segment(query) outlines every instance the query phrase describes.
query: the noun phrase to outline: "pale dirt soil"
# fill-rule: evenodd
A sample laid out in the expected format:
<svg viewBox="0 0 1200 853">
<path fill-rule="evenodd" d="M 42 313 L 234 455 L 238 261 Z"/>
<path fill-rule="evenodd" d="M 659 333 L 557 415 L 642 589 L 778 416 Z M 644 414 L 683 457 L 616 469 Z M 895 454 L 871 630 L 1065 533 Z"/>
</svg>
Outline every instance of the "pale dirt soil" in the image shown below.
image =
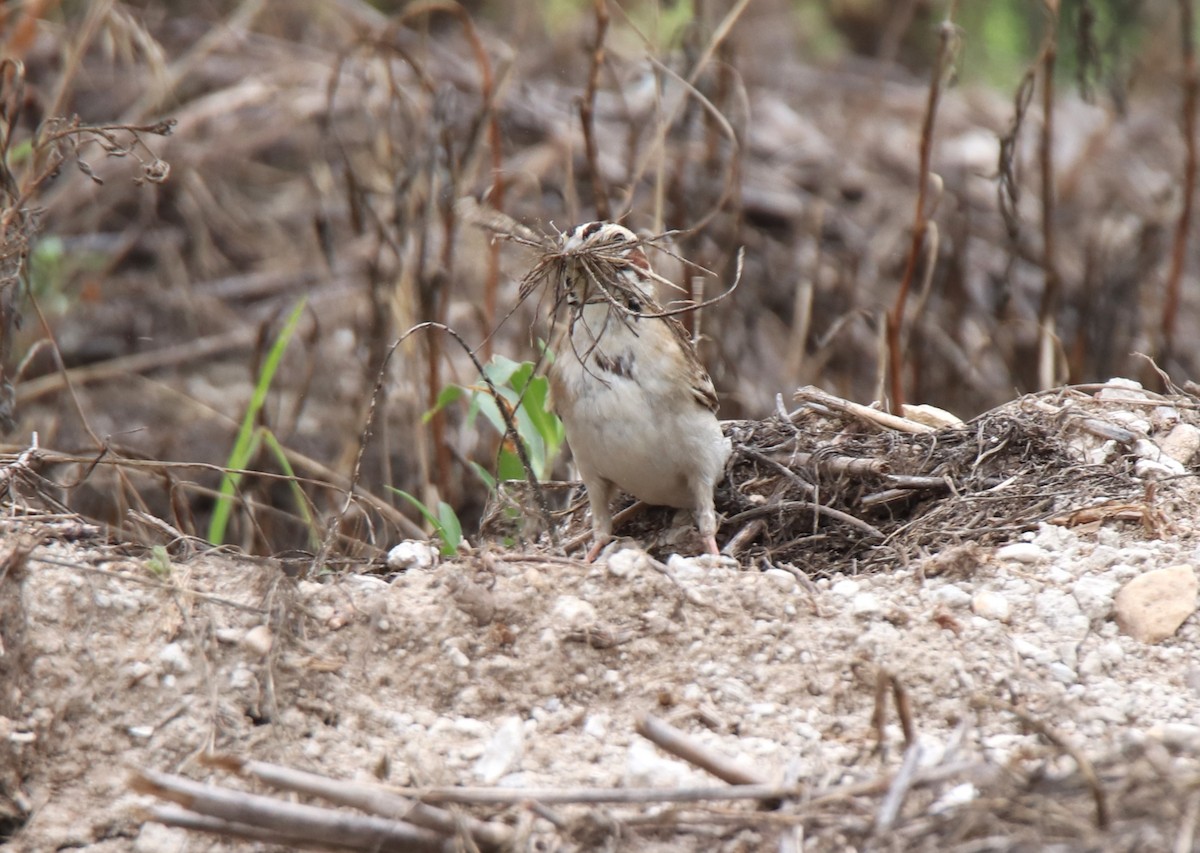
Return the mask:
<svg viewBox="0 0 1200 853">
<path fill-rule="evenodd" d="M 718 781 L 656 750 L 634 732 L 637 718 L 650 711 L 722 754 L 741 759 L 772 781 L 797 780 L 814 800 L 763 813 L 747 805 L 553 807 L 559 828 L 518 808 L 478 809 L 474 814 L 520 825 L 523 849 L 774 850 L 801 825 L 806 849 L 1191 849 L 1200 766 L 1200 624 L 1194 616 L 1161 645 L 1140 644 L 1118 630 L 1110 611 L 1115 587 L 1150 568 L 1198 562 L 1196 488 L 1190 478 L 1161 484 L 1154 509 L 1161 536 L 1129 521 L 1075 528 L 1046 524 L 1024 536 L 1025 554 L 968 544 L 860 574 L 815 578 L 690 560 L 659 568 L 633 550 L 593 565 L 485 547 L 473 556 L 399 574 L 344 573 L 297 581 L 271 560 L 209 555 L 173 562 L 168 573 L 153 574 L 147 558 L 97 541 L 67 522 L 5 519 L 6 543 L 25 535 L 41 542 L 23 568 L 5 576 L 6 749 L 31 818 L 9 845 L 14 850 L 221 850 L 252 848 L 141 822 L 139 808 L 151 801 L 128 790 L 129 771 L 140 766 L 240 786 L 239 780 L 198 761 L 206 751 L 276 762 L 344 779 L 379 780 L 394 786 L 576 787 L 710 785 Z M 881 752 L 873 717 L 880 671 L 906 690 L 925 768 L 966 763 L 944 781 L 912 791 L 891 831 L 871 833 L 881 791 L 819 800 L 825 789 L 889 778 L 906 752 L 898 716 L 887 706 Z M 1096 765 L 1111 823 L 1096 827 L 1095 803 L 1065 751 L 1004 709 L 1015 704 Z M 986 589 L 1012 605 L 1008 623 L 971 614 L 971 597 Z M 504 750 L 491 740 L 505 724 L 518 746 L 489 770 L 476 762 Z M 619 640 L 608 648 L 585 642 L 589 634 Z M 275 641 L 268 654 L 260 641 L 264 624 Z"/>
</svg>

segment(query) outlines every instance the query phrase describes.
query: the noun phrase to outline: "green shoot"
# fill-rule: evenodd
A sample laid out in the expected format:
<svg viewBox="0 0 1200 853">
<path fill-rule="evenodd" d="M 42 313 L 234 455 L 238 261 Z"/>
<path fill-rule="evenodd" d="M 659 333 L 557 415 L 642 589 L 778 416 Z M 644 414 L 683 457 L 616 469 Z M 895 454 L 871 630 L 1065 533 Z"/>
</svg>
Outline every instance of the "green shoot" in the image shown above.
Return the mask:
<svg viewBox="0 0 1200 853">
<path fill-rule="evenodd" d="M 294 334 L 306 304 L 306 298 L 302 298 L 297 303 L 267 355 L 226 465 L 227 471 L 223 476 L 208 533 L 208 540 L 215 545 L 223 544 L 233 507 L 233 497 L 242 478 L 241 472 L 257 452 L 266 431 L 257 429 L 256 424 L 276 372 L 288 345 Z M 283 457 L 282 449 L 271 437 L 278 456 Z M 301 500 L 302 511 L 310 525 L 306 504 Z"/>
<path fill-rule="evenodd" d="M 436 514 L 415 496 L 405 491 L 391 487 L 388 487 L 418 510 L 430 524 L 441 541 L 441 554 L 448 557 L 456 554 L 463 540 L 461 523 L 452 507 L 446 501 L 439 501 Z"/>
</svg>

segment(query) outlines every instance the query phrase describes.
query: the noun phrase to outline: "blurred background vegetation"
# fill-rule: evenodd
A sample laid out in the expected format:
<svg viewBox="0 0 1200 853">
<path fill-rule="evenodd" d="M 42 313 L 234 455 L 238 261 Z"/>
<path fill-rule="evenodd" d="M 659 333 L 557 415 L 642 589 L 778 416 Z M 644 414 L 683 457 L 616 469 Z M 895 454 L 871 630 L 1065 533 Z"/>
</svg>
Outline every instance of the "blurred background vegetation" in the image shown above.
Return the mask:
<svg viewBox="0 0 1200 853">
<path fill-rule="evenodd" d="M 352 555 L 373 555 L 425 523 L 401 491 L 428 509 L 450 507 L 473 538 L 494 478 L 516 464 L 496 411 L 479 418 L 479 369 L 448 337 L 421 333 L 391 349 L 405 329 L 429 319 L 452 325 L 493 371 L 539 361 L 545 306 L 516 305 L 516 285 L 533 260 L 512 244 L 493 244 L 454 212 L 458 197 L 485 198 L 530 227 L 547 232 L 608 213 L 644 230 L 682 229 L 674 248 L 717 274 L 703 283 L 709 296 L 732 280 L 737 247 L 746 247 L 745 279 L 732 299 L 703 315 L 702 352 L 721 393 L 724 417 L 765 418 L 796 386 L 812 383 L 861 402 L 888 398 L 887 315 L 901 313 L 903 396 L 971 416 L 1052 380 L 1088 383 L 1117 373 L 1159 382 L 1139 352 L 1153 356 L 1180 383 L 1200 369 L 1196 242 L 1183 222 L 1189 151 L 1181 131 L 1188 97 L 1182 2 L 992 0 L 960 3 L 931 141 L 936 185 L 909 303 L 895 308 L 912 242 L 924 113 L 950 3 L 921 0 L 777 0 L 607 3 L 595 90 L 589 89 L 599 21 L 595 2 L 368 3 L 363 0 L 154 2 L 0 2 L 3 79 L 4 277 L 0 285 L 0 419 L 7 428 L 5 452 L 19 453 L 36 430 L 53 463 L 26 491 L 110 526 L 124 538 L 183 547 L 231 507 L 225 538 L 257 553 L 322 545 Z M 1056 47 L 1051 206 L 1044 205 L 1040 73 L 1047 43 Z M 534 412 L 529 441 L 557 448 L 553 424 Z M 592 104 L 593 153 L 583 134 L 582 104 Z M 569 473 L 562 455 L 540 463 L 554 477 Z M 94 134 L 71 120 L 114 128 Z M 663 272 L 685 277 L 664 255 Z M 1045 235 L 1058 239 L 1048 262 Z"/>
</svg>

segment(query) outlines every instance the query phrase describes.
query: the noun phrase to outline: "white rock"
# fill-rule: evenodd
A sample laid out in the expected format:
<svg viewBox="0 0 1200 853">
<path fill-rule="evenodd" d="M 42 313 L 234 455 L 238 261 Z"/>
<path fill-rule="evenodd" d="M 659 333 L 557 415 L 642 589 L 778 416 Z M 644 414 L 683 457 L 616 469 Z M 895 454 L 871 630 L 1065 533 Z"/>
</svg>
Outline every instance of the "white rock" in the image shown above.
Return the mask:
<svg viewBox="0 0 1200 853">
<path fill-rule="evenodd" d="M 1134 465 L 1134 476 L 1140 479 L 1149 480 L 1170 479 L 1187 473 L 1186 468 L 1170 457 L 1163 455 L 1157 460 L 1142 458 L 1137 460 Z"/>
<path fill-rule="evenodd" d="M 971 598 L 971 609 L 977 615 L 984 618 L 1007 623 L 1011 617 L 1010 605 L 1008 599 L 998 592 L 986 590 L 981 590 Z"/>
<path fill-rule="evenodd" d="M 1193 754 L 1200 751 L 1200 726 L 1192 724 L 1173 722 L 1168 722 L 1153 727 L 1148 731 L 1147 735 L 1158 740 L 1169 748 L 1179 751 L 1185 751 Z"/>
<path fill-rule="evenodd" d="M 137 836 L 130 848 L 134 853 L 180 853 L 190 848 L 193 839 L 189 837 L 189 833 L 182 829 L 168 827 L 161 824 L 147 822 L 142 824 Z"/>
<path fill-rule="evenodd" d="M 852 613 L 857 616 L 869 616 L 878 614 L 882 609 L 882 603 L 878 596 L 870 592 L 861 592 L 852 599 L 850 608 Z"/>
<path fill-rule="evenodd" d="M 931 814 L 939 814 L 951 811 L 961 806 L 968 804 L 978 797 L 979 791 L 971 782 L 965 782 L 951 788 L 941 795 L 929 808 Z"/>
<path fill-rule="evenodd" d="M 793 592 L 798 586 L 798 582 L 795 576 L 785 570 L 776 568 L 770 568 L 761 573 L 777 587 L 785 592 Z"/>
<path fill-rule="evenodd" d="M 955 584 L 947 584 L 934 590 L 933 595 L 934 600 L 949 607 L 965 607 L 970 603 L 971 598 L 970 594 Z"/>
<path fill-rule="evenodd" d="M 1170 428 L 1179 422 L 1180 418 L 1179 412 L 1175 407 L 1169 406 L 1157 406 L 1150 412 L 1150 419 L 1152 424 L 1156 430 L 1161 430 Z"/>
<path fill-rule="evenodd" d="M 494 785 L 505 775 L 517 769 L 523 756 L 524 744 L 524 727 L 522 719 L 514 715 L 504 718 L 473 767 L 474 774 L 484 785 Z"/>
<path fill-rule="evenodd" d="M 564 595 L 557 598 L 552 609 L 552 614 L 555 621 L 567 630 L 584 630 L 593 626 L 599 617 L 594 606 L 588 602 L 575 596 Z"/>
<path fill-rule="evenodd" d="M 258 625 L 245 633 L 241 639 L 241 646 L 253 654 L 264 657 L 270 652 L 273 644 L 273 638 L 271 630 L 265 625 Z"/>
<path fill-rule="evenodd" d="M 836 581 L 829 590 L 835 595 L 843 597 L 850 598 L 857 594 L 861 588 L 861 584 L 857 581 L 847 578 Z"/>
<path fill-rule="evenodd" d="M 642 573 L 649 566 L 647 554 L 643 550 L 632 548 L 624 548 L 608 556 L 606 563 L 606 569 L 610 575 L 620 578 L 630 578 Z"/>
<path fill-rule="evenodd" d="M 626 764 L 623 781 L 626 787 L 635 788 L 672 788 L 681 786 L 688 778 L 690 772 L 687 765 L 661 756 L 653 745 L 643 739 L 637 739 L 629 746 L 626 756 Z"/>
<path fill-rule="evenodd" d="M 1109 378 L 1105 385 L 1106 387 L 1100 389 L 1095 395 L 1097 399 L 1104 400 L 1146 400 L 1146 395 L 1142 392 L 1143 386 L 1135 380 L 1119 377 Z"/>
<path fill-rule="evenodd" d="M 667 565 L 677 578 L 684 579 L 701 579 L 707 576 L 709 572 L 708 567 L 693 558 L 689 558 L 673 553 L 668 558 Z"/>
<path fill-rule="evenodd" d="M 388 567 L 393 570 L 398 571 L 410 569 L 428 569 L 434 564 L 438 552 L 430 542 L 418 540 L 406 540 L 394 546 L 389 552 L 386 561 Z"/>
<path fill-rule="evenodd" d="M 597 713 L 595 714 L 589 714 L 584 721 L 583 729 L 583 733 L 596 739 L 602 742 L 607 739 L 611 719 L 609 715 L 604 713 Z"/>
<path fill-rule="evenodd" d="M 1033 661 L 1037 663 L 1048 664 L 1054 660 L 1054 654 L 1045 649 L 1040 647 L 1021 637 L 1014 637 L 1012 640 L 1013 647 L 1019 656 Z"/>
<path fill-rule="evenodd" d="M 1120 641 L 1114 639 L 1107 641 L 1097 648 L 1097 652 L 1106 666 L 1110 667 L 1114 667 L 1120 664 L 1125 658 L 1125 651 Z"/>
<path fill-rule="evenodd" d="M 1045 523 L 1041 523 L 1033 540 L 1035 544 L 1047 550 L 1054 551 L 1061 551 L 1078 544 L 1078 539 L 1074 532 L 1068 528 L 1060 525 Z"/>
<path fill-rule="evenodd" d="M 1052 677 L 1061 683 L 1068 685 L 1076 683 L 1078 679 L 1077 674 L 1071 668 L 1061 661 L 1053 661 L 1048 665 L 1048 669 Z"/>
<path fill-rule="evenodd" d="M 1036 595 L 1034 599 L 1035 612 L 1042 622 L 1061 636 L 1070 639 L 1082 639 L 1087 633 L 1090 627 L 1090 620 L 1082 611 L 1076 600 L 1070 595 L 1057 589 L 1046 589 Z"/>
<path fill-rule="evenodd" d="M 252 670 L 243 663 L 238 663 L 229 674 L 228 681 L 230 689 L 237 691 L 250 689 L 257 686 L 257 680 Z"/>
<path fill-rule="evenodd" d="M 1048 556 L 1046 551 L 1038 545 L 1027 542 L 1017 542 L 1003 546 L 996 551 L 996 557 L 1003 561 L 1015 562 L 1023 564 L 1033 564 L 1043 561 Z"/>
<path fill-rule="evenodd" d="M 1187 563 L 1147 572 L 1128 582 L 1117 594 L 1115 599 L 1116 621 L 1124 632 L 1140 642 L 1154 644 L 1172 636 L 1197 607 L 1197 594 L 1200 588 L 1195 569 Z"/>
<path fill-rule="evenodd" d="M 1078 671 L 1080 675 L 1091 678 L 1101 675 L 1104 669 L 1104 664 L 1101 656 L 1097 651 L 1093 650 L 1086 653 L 1078 665 Z"/>
<path fill-rule="evenodd" d="M 1159 446 L 1164 454 L 1185 466 L 1189 464 L 1200 450 L 1200 429 L 1188 423 L 1179 423 L 1162 439 Z"/>
<path fill-rule="evenodd" d="M 1092 620 L 1106 619 L 1112 610 L 1113 600 L 1120 583 L 1112 577 L 1089 575 L 1080 578 L 1072 585 L 1071 592 L 1082 611 Z"/>
<path fill-rule="evenodd" d="M 1047 582 L 1058 585 L 1064 585 L 1074 580 L 1074 575 L 1069 571 L 1061 566 L 1056 564 L 1052 564 L 1045 569 L 1044 578 Z"/>
<path fill-rule="evenodd" d="M 316 595 L 324 591 L 329 587 L 325 584 L 307 580 L 302 580 L 297 584 L 297 588 L 301 597 L 306 598 Z"/>
<path fill-rule="evenodd" d="M 190 660 L 180 644 L 175 641 L 164 646 L 160 651 L 158 655 L 159 660 L 165 665 L 168 671 L 181 674 L 189 672 L 192 668 Z"/>
<path fill-rule="evenodd" d="M 1146 436 L 1151 432 L 1152 426 L 1149 421 L 1137 413 L 1125 411 L 1115 411 L 1108 414 L 1109 420 L 1137 435 Z"/>
</svg>

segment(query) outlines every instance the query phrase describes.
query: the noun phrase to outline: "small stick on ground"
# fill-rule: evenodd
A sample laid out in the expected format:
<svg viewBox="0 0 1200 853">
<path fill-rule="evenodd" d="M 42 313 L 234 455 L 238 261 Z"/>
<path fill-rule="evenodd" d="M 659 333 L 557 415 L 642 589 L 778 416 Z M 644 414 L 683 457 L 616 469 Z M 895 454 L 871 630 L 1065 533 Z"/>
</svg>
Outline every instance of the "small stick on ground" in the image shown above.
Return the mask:
<svg viewBox="0 0 1200 853">
<path fill-rule="evenodd" d="M 1035 717 L 1028 711 L 1014 704 L 981 695 L 975 697 L 974 704 L 980 706 L 1010 713 L 1068 755 L 1074 760 L 1085 783 L 1091 792 L 1095 802 L 1097 827 L 1103 830 L 1108 828 L 1110 819 L 1107 796 L 1092 763 L 1080 749 L 1047 723 Z"/>
<path fill-rule="evenodd" d="M 733 785 L 766 785 L 765 777 L 739 763 L 713 752 L 684 733 L 653 715 L 647 714 L 639 718 L 636 724 L 636 731 L 662 749 L 704 770 Z"/>
</svg>

